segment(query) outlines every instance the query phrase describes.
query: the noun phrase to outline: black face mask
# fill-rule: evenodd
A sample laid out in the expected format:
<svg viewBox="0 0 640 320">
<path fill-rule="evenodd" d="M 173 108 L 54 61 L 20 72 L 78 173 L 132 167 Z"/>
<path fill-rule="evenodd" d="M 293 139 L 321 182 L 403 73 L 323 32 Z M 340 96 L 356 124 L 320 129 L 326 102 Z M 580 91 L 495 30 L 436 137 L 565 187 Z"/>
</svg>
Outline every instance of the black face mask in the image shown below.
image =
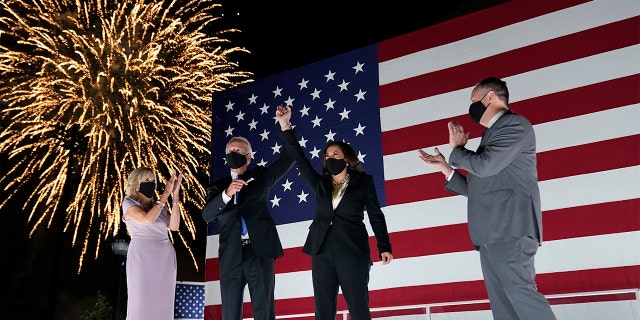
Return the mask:
<svg viewBox="0 0 640 320">
<path fill-rule="evenodd" d="M 149 182 L 141 182 L 140 185 L 138 192 L 139 192 L 148 198 L 152 198 L 155 194 L 155 189 L 156 187 L 155 182 L 151 181 Z"/>
<path fill-rule="evenodd" d="M 469 108 L 469 114 L 471 118 L 474 122 L 479 123 L 484 113 L 487 109 L 482 103 L 481 100 L 480 100 L 471 104 Z"/>
<path fill-rule="evenodd" d="M 231 152 L 227 154 L 226 154 L 225 158 L 227 162 L 227 164 L 230 168 L 235 169 L 239 168 L 243 166 L 247 163 L 247 160 L 246 155 L 242 155 L 236 152 Z"/>
<path fill-rule="evenodd" d="M 486 107 L 482 104 L 482 100 L 486 97 L 489 92 L 487 92 L 481 99 L 471 104 L 469 108 L 469 114 L 471 118 L 474 122 L 479 123 L 483 115 L 487 109 L 488 105 Z"/>
<path fill-rule="evenodd" d="M 332 175 L 336 175 L 343 171 L 346 167 L 346 163 L 344 159 L 340 159 L 328 158 L 325 162 L 327 172 Z"/>
</svg>

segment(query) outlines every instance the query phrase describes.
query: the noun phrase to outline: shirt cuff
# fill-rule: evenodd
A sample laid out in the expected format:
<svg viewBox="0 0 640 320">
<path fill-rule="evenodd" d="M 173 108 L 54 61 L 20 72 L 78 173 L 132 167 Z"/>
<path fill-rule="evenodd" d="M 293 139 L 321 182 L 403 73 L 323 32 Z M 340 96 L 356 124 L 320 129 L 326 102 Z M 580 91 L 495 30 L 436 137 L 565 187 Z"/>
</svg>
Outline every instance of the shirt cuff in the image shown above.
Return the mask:
<svg viewBox="0 0 640 320">
<path fill-rule="evenodd" d="M 455 171 L 453 168 L 451 172 L 446 178 L 447 179 L 445 180 L 450 181 L 455 172 Z"/>
<path fill-rule="evenodd" d="M 231 197 L 228 196 L 224 190 L 222 193 L 222 199 L 225 205 L 226 204 L 231 200 Z"/>
</svg>

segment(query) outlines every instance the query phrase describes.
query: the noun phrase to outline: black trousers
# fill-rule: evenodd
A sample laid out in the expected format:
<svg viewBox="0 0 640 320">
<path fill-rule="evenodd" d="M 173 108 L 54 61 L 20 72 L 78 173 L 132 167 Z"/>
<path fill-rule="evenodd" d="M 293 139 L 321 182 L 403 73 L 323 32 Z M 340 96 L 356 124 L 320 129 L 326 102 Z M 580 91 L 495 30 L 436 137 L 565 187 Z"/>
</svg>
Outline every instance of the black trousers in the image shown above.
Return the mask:
<svg viewBox="0 0 640 320">
<path fill-rule="evenodd" d="M 336 320 L 338 292 L 341 287 L 352 320 L 371 320 L 369 306 L 368 285 L 371 260 L 356 259 L 350 254 L 344 253 L 340 254 L 336 251 L 341 249 L 340 244 L 335 242 L 329 229 L 324 243 L 317 255 L 312 256 L 312 276 L 314 291 L 315 320 Z"/>
<path fill-rule="evenodd" d="M 252 306 L 254 319 L 259 320 L 275 320 L 274 288 L 275 284 L 274 262 L 274 258 L 261 258 L 255 255 L 250 244 L 243 246 L 242 260 L 241 264 L 233 268 L 230 272 L 226 272 L 225 276 L 221 276 L 220 282 L 221 290 L 222 316 L 223 320 L 241 320 L 243 317 L 242 311 L 244 287 L 248 284 Z"/>
</svg>

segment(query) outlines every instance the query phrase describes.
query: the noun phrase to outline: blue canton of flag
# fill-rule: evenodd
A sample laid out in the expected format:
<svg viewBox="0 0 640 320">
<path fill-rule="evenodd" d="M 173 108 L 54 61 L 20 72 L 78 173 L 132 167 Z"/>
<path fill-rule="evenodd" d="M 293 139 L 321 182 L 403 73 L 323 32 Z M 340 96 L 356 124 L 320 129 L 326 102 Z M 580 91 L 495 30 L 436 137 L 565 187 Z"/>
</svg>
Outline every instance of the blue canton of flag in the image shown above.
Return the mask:
<svg viewBox="0 0 640 320">
<path fill-rule="evenodd" d="M 226 142 L 233 136 L 243 136 L 252 143 L 253 159 L 250 167 L 254 165 L 268 166 L 285 150 L 279 137 L 280 127 L 274 115 L 277 105 L 289 105 L 292 109 L 291 121 L 300 142 L 316 169 L 320 171 L 324 145 L 331 141 L 344 141 L 352 145 L 367 172 L 374 176 L 381 206 L 385 206 L 383 165 L 382 158 L 378 86 L 378 66 L 376 45 L 360 49 L 214 94 L 212 104 L 213 123 L 212 142 L 211 177 L 215 180 L 227 175 L 229 171 L 224 159 Z M 315 197 L 294 168 L 272 188 L 269 199 L 272 216 L 278 225 L 312 219 Z M 210 234 L 216 234 L 217 223 L 210 223 Z"/>
<path fill-rule="evenodd" d="M 176 285 L 175 301 L 174 306 L 174 320 L 189 319 L 204 319 L 204 298 L 205 294 L 204 283 L 192 283 L 178 282 Z"/>
</svg>

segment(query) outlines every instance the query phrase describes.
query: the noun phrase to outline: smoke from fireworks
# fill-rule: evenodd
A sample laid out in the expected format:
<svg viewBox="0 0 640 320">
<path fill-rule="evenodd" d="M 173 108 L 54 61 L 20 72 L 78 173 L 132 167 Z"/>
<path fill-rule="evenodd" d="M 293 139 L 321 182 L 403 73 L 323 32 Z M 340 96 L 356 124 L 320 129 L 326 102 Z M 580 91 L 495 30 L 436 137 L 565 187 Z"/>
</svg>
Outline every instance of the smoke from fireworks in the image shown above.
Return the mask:
<svg viewBox="0 0 640 320">
<path fill-rule="evenodd" d="M 155 168 L 162 182 L 177 168 L 184 172 L 183 199 L 199 207 L 204 203 L 205 192 L 197 173 L 208 176 L 208 160 L 211 123 L 210 105 L 212 93 L 249 81 L 252 74 L 241 71 L 232 59 L 238 54 L 249 53 L 245 49 L 234 47 L 224 36 L 236 30 L 211 31 L 220 17 L 213 14 L 221 6 L 208 0 L 177 0 L 164 2 L 151 0 L 110 1 L 106 0 L 3 0 L 0 4 L 0 153 L 6 154 L 13 165 L 1 179 L 0 209 L 8 205 L 9 200 L 22 194 L 28 194 L 21 211 L 28 214 L 32 234 L 41 228 L 57 227 L 56 219 L 63 219 L 64 230 L 72 234 L 72 246 L 81 245 L 78 273 L 86 254 L 95 250 L 94 259 L 98 257 L 100 244 L 116 234 L 120 226 L 120 210 L 126 177 L 135 168 L 142 166 Z M 195 238 L 195 224 L 182 206 L 183 227 L 178 236 L 184 242 L 197 266 L 184 232 Z"/>
</svg>

